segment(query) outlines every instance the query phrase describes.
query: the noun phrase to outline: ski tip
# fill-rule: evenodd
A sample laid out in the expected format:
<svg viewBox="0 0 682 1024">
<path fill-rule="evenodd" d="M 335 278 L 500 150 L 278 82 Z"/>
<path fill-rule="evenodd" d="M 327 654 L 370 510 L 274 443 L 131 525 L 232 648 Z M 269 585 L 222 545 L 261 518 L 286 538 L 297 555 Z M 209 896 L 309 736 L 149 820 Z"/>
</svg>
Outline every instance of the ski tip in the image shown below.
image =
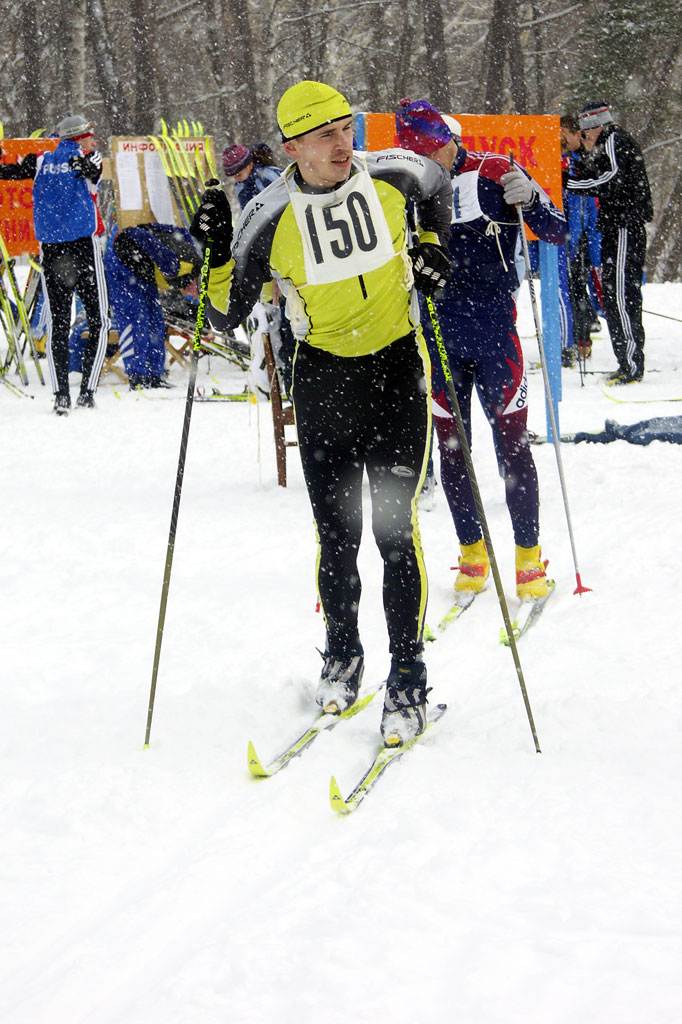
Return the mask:
<svg viewBox="0 0 682 1024">
<path fill-rule="evenodd" d="M 247 760 L 248 768 L 251 774 L 256 777 L 268 777 L 268 772 L 263 766 L 255 750 L 253 743 L 249 740 L 247 755 Z"/>
<path fill-rule="evenodd" d="M 510 646 L 511 642 L 508 633 L 503 626 L 500 630 L 499 641 L 501 645 Z M 516 619 L 512 621 L 512 631 L 515 639 L 518 639 L 519 627 L 517 620 Z"/>
<path fill-rule="evenodd" d="M 330 792 L 329 792 L 331 808 L 338 813 L 349 813 L 351 809 L 346 803 L 345 799 L 344 799 L 334 776 L 332 776 L 330 782 Z"/>
</svg>

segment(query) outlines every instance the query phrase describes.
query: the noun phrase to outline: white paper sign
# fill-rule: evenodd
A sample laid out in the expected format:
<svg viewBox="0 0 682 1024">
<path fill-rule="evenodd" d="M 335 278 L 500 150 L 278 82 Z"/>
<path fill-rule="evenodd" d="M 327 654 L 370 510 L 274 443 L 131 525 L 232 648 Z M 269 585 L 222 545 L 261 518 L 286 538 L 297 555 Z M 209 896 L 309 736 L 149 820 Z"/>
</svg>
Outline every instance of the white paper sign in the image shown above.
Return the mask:
<svg viewBox="0 0 682 1024">
<path fill-rule="evenodd" d="M 120 210 L 140 210 L 143 205 L 142 187 L 139 174 L 137 154 L 133 153 L 116 153 L 116 169 L 119 186 Z"/>
<path fill-rule="evenodd" d="M 144 153 L 144 162 L 145 176 L 150 206 L 155 218 L 158 223 L 175 224 L 175 215 L 169 187 L 168 178 L 163 168 L 158 153 L 149 151 Z"/>
</svg>

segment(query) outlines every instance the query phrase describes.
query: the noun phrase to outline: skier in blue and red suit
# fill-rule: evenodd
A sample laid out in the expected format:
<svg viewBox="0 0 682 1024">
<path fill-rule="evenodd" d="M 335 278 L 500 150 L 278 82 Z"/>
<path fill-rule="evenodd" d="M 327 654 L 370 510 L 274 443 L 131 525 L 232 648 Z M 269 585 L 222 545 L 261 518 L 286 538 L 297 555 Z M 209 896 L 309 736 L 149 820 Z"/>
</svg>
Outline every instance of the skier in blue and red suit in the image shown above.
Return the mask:
<svg viewBox="0 0 682 1024">
<path fill-rule="evenodd" d="M 468 152 L 461 146 L 461 127 L 456 120 L 441 114 L 426 101 L 402 101 L 396 115 L 397 142 L 401 146 L 437 160 L 450 170 L 453 188 L 453 215 L 448 249 L 452 267 L 451 276 L 435 304 L 469 442 L 471 446 L 471 398 L 474 385 L 492 429 L 516 546 L 516 588 L 520 599 L 536 599 L 547 594 L 547 578 L 539 544 L 539 494 L 537 474 L 527 434 L 527 386 L 522 351 L 516 327 L 516 294 L 525 273 L 516 205 L 521 204 L 525 223 L 544 241 L 563 246 L 568 232 L 565 218 L 528 174 L 502 154 Z M 426 336 L 432 351 L 434 416 L 440 451 L 441 481 L 454 521 L 461 549 L 455 591 L 482 591 L 489 573 L 489 562 L 439 358 L 426 316 Z"/>
</svg>

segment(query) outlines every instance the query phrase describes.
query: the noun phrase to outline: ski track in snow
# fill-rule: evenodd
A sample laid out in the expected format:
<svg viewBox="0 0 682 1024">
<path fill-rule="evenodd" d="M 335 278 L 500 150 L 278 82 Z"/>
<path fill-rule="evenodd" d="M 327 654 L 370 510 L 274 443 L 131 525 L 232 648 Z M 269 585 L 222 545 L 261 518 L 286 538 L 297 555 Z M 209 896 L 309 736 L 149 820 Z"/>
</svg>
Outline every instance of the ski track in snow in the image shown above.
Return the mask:
<svg viewBox="0 0 682 1024">
<path fill-rule="evenodd" d="M 149 751 L 142 750 L 187 375 L 174 366 L 175 392 L 143 398 L 106 379 L 97 395 L 97 411 L 78 410 L 58 421 L 31 365 L 31 401 L 0 390 L 2 441 L 2 642 L 0 1019 L 11 1024 L 214 1024 L 366 1024 L 387 1016 L 396 1024 L 456 1020 L 462 1024 L 676 1024 L 682 1012 L 679 792 L 682 761 L 679 651 L 680 447 L 666 443 L 561 446 L 582 579 L 594 592 L 574 597 L 575 576 L 553 446 L 534 447 L 541 488 L 541 540 L 558 592 L 518 649 L 543 754 L 536 755 L 511 654 L 497 642 L 502 620 L 493 585 L 426 653 L 433 699 L 450 705 L 439 727 L 385 775 L 360 809 L 346 819 L 331 813 L 327 793 L 331 773 L 347 794 L 377 747 L 381 700 L 319 740 L 272 780 L 254 780 L 246 769 L 248 739 L 266 761 L 304 730 L 311 716 L 324 624 L 314 610 L 314 530 L 296 450 L 288 449 L 288 489 L 277 487 L 269 407 L 244 403 L 194 404 Z M 577 368 L 563 373 L 562 433 L 677 414 L 676 404 L 613 404 L 592 374 L 581 389 Z M 473 455 L 498 561 L 513 615 L 513 543 L 488 427 L 475 403 Z M 618 399 L 682 396 L 682 357 L 677 323 L 646 314 L 646 381 L 617 391 Z M 457 539 L 439 486 L 435 509 L 420 517 L 430 583 L 429 621 L 433 627 L 450 603 Z M 381 569 L 367 515 L 360 559 L 367 684 L 384 678 L 389 662 L 381 599 Z M 239 392 L 245 377 L 219 360 L 200 361 L 200 383 Z M 646 285 L 644 308 L 679 317 L 682 285 Z M 531 430 L 546 433 L 541 373 L 529 373 Z M 525 287 L 518 320 L 529 362 L 538 359 Z M 589 368 L 608 371 L 615 366 L 604 325 Z"/>
</svg>

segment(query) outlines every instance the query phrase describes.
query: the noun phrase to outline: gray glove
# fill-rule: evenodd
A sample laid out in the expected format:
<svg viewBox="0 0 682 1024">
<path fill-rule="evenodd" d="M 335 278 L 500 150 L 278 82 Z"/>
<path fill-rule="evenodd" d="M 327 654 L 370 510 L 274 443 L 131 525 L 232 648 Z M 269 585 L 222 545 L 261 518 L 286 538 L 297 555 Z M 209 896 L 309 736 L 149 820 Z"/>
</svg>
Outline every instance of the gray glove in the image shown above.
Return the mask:
<svg viewBox="0 0 682 1024">
<path fill-rule="evenodd" d="M 537 194 L 532 181 L 523 171 L 515 167 L 508 172 L 501 176 L 501 181 L 504 186 L 504 201 L 513 206 L 522 205 L 525 209 L 533 205 Z"/>
</svg>

